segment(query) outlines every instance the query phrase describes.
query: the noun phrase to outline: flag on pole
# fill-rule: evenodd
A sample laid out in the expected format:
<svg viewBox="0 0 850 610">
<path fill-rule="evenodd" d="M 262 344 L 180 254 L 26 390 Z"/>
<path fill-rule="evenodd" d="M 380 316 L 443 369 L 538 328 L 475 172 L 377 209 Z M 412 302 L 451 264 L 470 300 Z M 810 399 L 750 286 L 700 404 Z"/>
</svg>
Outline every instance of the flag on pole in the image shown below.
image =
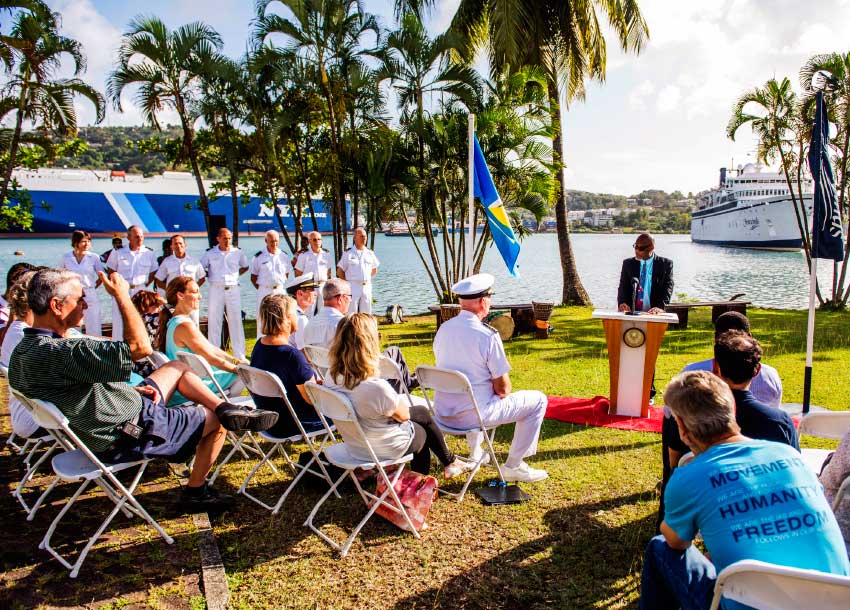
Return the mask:
<svg viewBox="0 0 850 610">
<path fill-rule="evenodd" d="M 505 208 L 497 192 L 476 135 L 474 139 L 474 161 L 473 166 L 474 188 L 474 195 L 479 198 L 485 210 L 493 240 L 512 276 L 518 277 L 517 261 L 520 250 L 520 245 L 513 231 Z M 470 240 L 473 235 L 471 231 Z"/>
<path fill-rule="evenodd" d="M 833 174 L 829 158 L 829 126 L 826 107 L 823 98 L 823 91 L 819 91 L 816 96 L 816 110 L 809 152 L 809 165 L 814 184 L 812 237 L 812 257 L 842 261 L 844 256 L 844 246 L 843 233 Z"/>
</svg>

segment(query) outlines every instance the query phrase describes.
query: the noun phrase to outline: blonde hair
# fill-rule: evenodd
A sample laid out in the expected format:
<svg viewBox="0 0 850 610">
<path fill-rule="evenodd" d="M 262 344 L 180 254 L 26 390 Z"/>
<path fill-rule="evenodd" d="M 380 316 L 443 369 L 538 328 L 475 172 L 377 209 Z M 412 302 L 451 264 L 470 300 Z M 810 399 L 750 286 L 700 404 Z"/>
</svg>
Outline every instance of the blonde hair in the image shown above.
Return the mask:
<svg viewBox="0 0 850 610">
<path fill-rule="evenodd" d="M 11 287 L 8 292 L 8 300 L 10 311 L 16 318 L 20 320 L 25 318 L 29 309 L 27 297 L 27 293 L 31 279 L 35 276 L 35 271 L 28 271 L 19 277 L 19 278 Z"/>
<path fill-rule="evenodd" d="M 380 345 L 378 336 L 377 323 L 374 317 L 365 313 L 354 313 L 342 319 L 339 324 L 329 351 L 330 371 L 332 379 L 342 379 L 342 384 L 349 389 L 353 389 L 362 382 L 369 378 L 377 376 L 379 369 Z"/>
<path fill-rule="evenodd" d="M 291 315 L 295 310 L 296 306 L 296 302 L 292 297 L 282 294 L 269 294 L 262 299 L 261 303 L 258 318 L 261 333 L 265 335 L 276 336 L 284 334 L 288 335 L 292 333 Z"/>
<path fill-rule="evenodd" d="M 735 418 L 735 399 L 729 387 L 722 379 L 707 371 L 689 371 L 674 377 L 668 385 L 664 394 L 665 405 L 669 406 L 673 414 L 680 419 L 683 426 L 695 440 L 705 444 L 711 444 L 718 439 L 731 434 L 739 434 L 740 430 Z"/>
</svg>

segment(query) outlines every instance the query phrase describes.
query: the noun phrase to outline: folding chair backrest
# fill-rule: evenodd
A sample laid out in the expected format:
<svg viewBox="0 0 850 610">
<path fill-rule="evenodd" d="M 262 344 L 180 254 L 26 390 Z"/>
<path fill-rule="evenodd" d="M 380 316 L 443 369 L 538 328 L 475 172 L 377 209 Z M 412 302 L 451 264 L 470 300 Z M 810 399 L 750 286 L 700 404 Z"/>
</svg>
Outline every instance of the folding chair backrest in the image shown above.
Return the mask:
<svg viewBox="0 0 850 610">
<path fill-rule="evenodd" d="M 157 351 L 153 351 L 148 357 L 149 360 L 153 365 L 156 370 L 170 361 L 167 356 L 161 352 Z"/>
<path fill-rule="evenodd" d="M 4 366 L 5 365 L 0 364 L 0 377 L 8 379 L 8 367 Z"/>
<path fill-rule="evenodd" d="M 314 345 L 304 345 L 304 351 L 308 359 L 319 374 L 323 377 L 325 376 L 330 367 L 329 350 L 325 347 Z"/>
<path fill-rule="evenodd" d="M 850 429 L 850 411 L 831 411 L 829 412 L 811 412 L 805 415 L 802 419 L 799 426 L 798 433 L 801 435 L 805 434 L 822 438 L 837 439 L 841 439 Z"/>
<path fill-rule="evenodd" d="M 270 372 L 246 365 L 240 364 L 237 368 L 237 374 L 251 394 L 264 397 L 287 398 L 286 390 L 278 376 Z"/>
<path fill-rule="evenodd" d="M 686 465 L 695 459 L 696 455 L 692 452 L 688 452 L 681 456 L 678 462 L 677 467 L 682 467 Z"/>
<path fill-rule="evenodd" d="M 43 428 L 51 431 L 62 430 L 69 425 L 69 422 L 64 414 L 53 404 L 43 401 L 30 398 L 11 388 L 12 394 L 30 411 L 37 424 Z"/>
<path fill-rule="evenodd" d="M 211 367 L 205 358 L 197 354 L 185 351 L 178 351 L 176 355 L 177 360 L 187 364 L 195 374 L 202 378 L 207 378 L 212 381 L 220 396 L 226 401 L 228 397 L 224 390 L 219 384 L 214 375 Z"/>
<path fill-rule="evenodd" d="M 850 577 L 809 570 L 776 565 L 754 560 L 743 560 L 730 565 L 719 574 L 715 586 L 715 598 L 712 604 L 712 609 L 718 608 L 720 596 L 757 608 L 777 610 L 794 610 L 807 607 L 822 610 L 846 610 L 850 596 Z"/>
<path fill-rule="evenodd" d="M 312 382 L 306 382 L 305 387 L 308 395 L 319 413 L 325 417 L 337 422 L 354 422 L 359 424 L 358 419 L 349 399 L 343 394 L 319 384 Z"/>
<path fill-rule="evenodd" d="M 446 369 L 425 365 L 421 365 L 416 368 L 416 376 L 419 381 L 421 386 L 442 392 L 454 394 L 467 394 L 472 395 L 471 386 L 465 374 L 458 371 Z"/>
</svg>

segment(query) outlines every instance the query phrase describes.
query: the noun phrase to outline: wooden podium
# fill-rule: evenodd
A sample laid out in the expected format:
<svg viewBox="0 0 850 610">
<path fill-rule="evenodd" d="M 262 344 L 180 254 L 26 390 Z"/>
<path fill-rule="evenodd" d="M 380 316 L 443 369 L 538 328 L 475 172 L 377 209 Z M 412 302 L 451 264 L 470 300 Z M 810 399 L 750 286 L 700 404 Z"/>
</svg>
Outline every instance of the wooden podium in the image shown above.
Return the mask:
<svg viewBox="0 0 850 610">
<path fill-rule="evenodd" d="M 658 352 L 668 324 L 678 322 L 678 316 L 672 313 L 631 315 L 615 311 L 596 310 L 592 314 L 592 318 L 601 319 L 605 330 L 609 357 L 610 397 L 610 406 L 609 413 L 634 417 L 648 417 L 649 397 Z"/>
</svg>

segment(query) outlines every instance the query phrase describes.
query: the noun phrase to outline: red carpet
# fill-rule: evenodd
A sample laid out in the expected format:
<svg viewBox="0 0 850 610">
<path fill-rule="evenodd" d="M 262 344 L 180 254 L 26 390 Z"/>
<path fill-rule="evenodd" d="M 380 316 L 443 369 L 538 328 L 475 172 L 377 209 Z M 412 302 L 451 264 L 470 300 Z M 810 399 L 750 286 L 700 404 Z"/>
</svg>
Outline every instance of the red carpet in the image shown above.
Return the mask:
<svg viewBox="0 0 850 610">
<path fill-rule="evenodd" d="M 650 407 L 649 418 L 635 418 L 608 414 L 609 402 L 607 398 L 602 396 L 597 396 L 591 399 L 549 396 L 547 409 L 545 417 L 565 422 L 626 430 L 661 433 L 662 428 L 663 408 L 659 407 Z"/>
</svg>

